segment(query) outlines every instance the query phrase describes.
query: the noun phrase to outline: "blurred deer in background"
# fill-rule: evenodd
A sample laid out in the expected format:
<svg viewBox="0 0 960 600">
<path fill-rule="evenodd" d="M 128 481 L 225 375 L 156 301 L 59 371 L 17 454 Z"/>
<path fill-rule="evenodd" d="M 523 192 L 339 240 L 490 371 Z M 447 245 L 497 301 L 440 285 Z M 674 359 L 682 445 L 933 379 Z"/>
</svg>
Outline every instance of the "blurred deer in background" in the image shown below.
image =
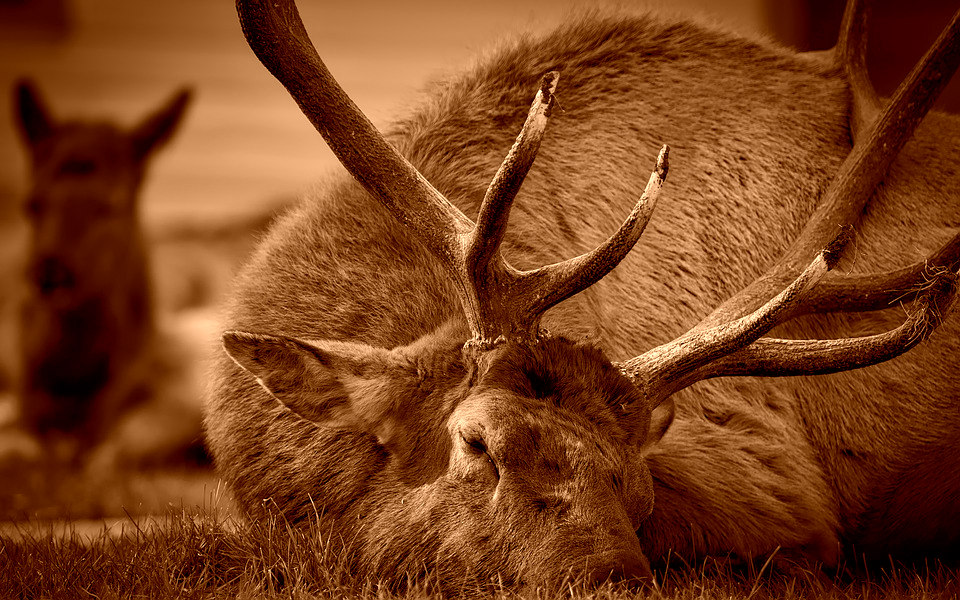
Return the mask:
<svg viewBox="0 0 960 600">
<path fill-rule="evenodd" d="M 563 579 L 650 578 L 648 558 L 720 556 L 803 558 L 836 566 L 842 550 L 903 556 L 954 551 L 960 541 L 960 418 L 960 319 L 947 315 L 956 293 L 960 235 L 960 118 L 936 113 L 917 126 L 960 61 L 960 12 L 889 103 L 875 97 L 863 64 L 865 12 L 861 2 L 849 2 L 840 43 L 829 53 L 803 55 L 705 26 L 650 16 L 587 17 L 547 35 L 508 44 L 471 70 L 437 86 L 425 106 L 381 136 L 326 71 L 291 1 L 237 0 L 241 23 L 251 48 L 292 96 L 354 178 L 338 177 L 279 222 L 239 278 L 205 427 L 217 466 L 252 519 L 278 508 L 292 523 L 318 520 L 348 545 L 360 573 L 400 586 L 427 576 L 455 591 L 466 581 L 539 584 Z M 651 175 L 640 167 L 666 141 Z"/>
<path fill-rule="evenodd" d="M 160 460 L 202 443 L 197 350 L 158 331 L 148 250 L 137 197 L 150 159 L 174 134 L 190 101 L 191 91 L 184 89 L 129 131 L 107 122 L 60 121 L 54 118 L 31 83 L 23 80 L 15 88 L 16 113 L 22 136 L 30 154 L 31 186 L 24 208 L 30 231 L 20 337 L 22 371 L 18 391 L 20 425 L 63 459 L 82 459 L 104 466 Z"/>
</svg>

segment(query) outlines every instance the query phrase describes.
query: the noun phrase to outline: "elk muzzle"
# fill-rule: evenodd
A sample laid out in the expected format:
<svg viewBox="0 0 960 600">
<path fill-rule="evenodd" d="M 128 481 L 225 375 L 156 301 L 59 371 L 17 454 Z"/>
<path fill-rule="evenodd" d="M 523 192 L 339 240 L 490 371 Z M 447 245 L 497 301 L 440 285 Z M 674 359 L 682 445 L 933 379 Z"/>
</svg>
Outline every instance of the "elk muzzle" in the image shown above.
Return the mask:
<svg viewBox="0 0 960 600">
<path fill-rule="evenodd" d="M 610 512 L 596 515 L 596 522 L 592 524 L 582 523 L 561 526 L 551 538 L 543 540 L 539 549 L 532 549 L 531 554 L 539 564 L 539 568 L 535 567 L 531 579 L 551 586 L 567 578 L 574 582 L 594 586 L 612 582 L 620 582 L 633 586 L 647 585 L 653 583 L 653 575 L 648 561 L 642 550 L 635 532 L 624 522 L 623 526 L 610 527 Z M 611 507 L 614 513 L 617 508 Z"/>
<path fill-rule="evenodd" d="M 632 586 L 640 586 L 650 584 L 653 580 L 653 575 L 648 560 L 642 554 L 636 553 L 615 552 L 608 557 L 604 555 L 600 556 L 603 560 L 594 565 L 588 565 L 589 569 L 584 580 L 592 585 L 599 585 L 609 582 L 622 582 Z"/>
</svg>

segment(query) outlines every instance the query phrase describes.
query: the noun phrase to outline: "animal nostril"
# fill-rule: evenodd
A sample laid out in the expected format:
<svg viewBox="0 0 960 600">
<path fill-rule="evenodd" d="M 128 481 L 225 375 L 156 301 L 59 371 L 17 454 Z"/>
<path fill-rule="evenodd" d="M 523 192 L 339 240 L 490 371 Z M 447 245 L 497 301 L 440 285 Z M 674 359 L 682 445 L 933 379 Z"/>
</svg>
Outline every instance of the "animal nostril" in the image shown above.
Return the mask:
<svg viewBox="0 0 960 600">
<path fill-rule="evenodd" d="M 68 288 L 73 286 L 74 280 L 71 270 L 59 259 L 51 257 L 46 257 L 35 262 L 32 271 L 32 278 L 36 285 L 42 293 L 46 294 L 62 288 Z"/>
<path fill-rule="evenodd" d="M 630 555 L 620 558 L 618 563 L 595 570 L 591 575 L 592 580 L 598 584 L 608 582 L 620 582 L 639 586 L 654 583 L 653 575 L 647 560 L 643 555 L 635 556 Z"/>
</svg>

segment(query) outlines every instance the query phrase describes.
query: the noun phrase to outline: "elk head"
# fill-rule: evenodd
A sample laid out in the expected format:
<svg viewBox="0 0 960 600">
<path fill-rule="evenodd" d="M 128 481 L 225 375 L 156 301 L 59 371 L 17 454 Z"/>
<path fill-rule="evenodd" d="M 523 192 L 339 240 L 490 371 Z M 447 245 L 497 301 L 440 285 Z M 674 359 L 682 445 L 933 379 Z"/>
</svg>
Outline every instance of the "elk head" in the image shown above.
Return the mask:
<svg viewBox="0 0 960 600">
<path fill-rule="evenodd" d="M 137 214 L 137 194 L 149 157 L 171 137 L 182 118 L 190 97 L 188 90 L 181 90 L 166 104 L 128 132 L 108 123 L 58 122 L 47 108 L 33 84 L 21 80 L 14 89 L 19 128 L 31 158 L 31 187 L 24 209 L 32 230 L 29 277 L 37 295 L 54 304 L 99 295 L 112 286 L 118 276 L 141 268 L 128 268 L 128 260 L 143 260 L 142 250 L 130 245 L 139 229 L 130 227 Z"/>
<path fill-rule="evenodd" d="M 889 300 L 884 283 L 922 280 L 923 268 L 879 275 L 872 281 L 824 277 L 838 258 L 847 236 L 836 233 L 858 213 L 897 152 L 889 131 L 901 132 L 906 111 L 896 99 L 873 125 L 880 132 L 856 148 L 795 250 L 762 281 L 762 291 L 746 290 L 682 338 L 617 365 L 596 348 L 544 332 L 539 323 L 545 311 L 604 277 L 631 250 L 651 215 L 668 170 L 668 148 L 663 147 L 643 194 L 618 231 L 596 249 L 573 259 L 529 271 L 514 269 L 500 253 L 510 206 L 536 155 L 552 105 L 559 74 L 545 74 L 520 134 L 489 187 L 475 223 L 438 192 L 373 127 L 335 81 L 317 55 L 292 1 L 238 0 L 238 10 L 246 38 L 262 62 L 283 83 L 347 169 L 444 268 L 458 294 L 464 316 L 405 347 L 386 349 L 345 341 L 301 339 L 235 331 L 223 334 L 225 351 L 275 399 L 325 433 L 336 431 L 377 442 L 366 492 L 374 499 L 363 499 L 360 560 L 376 578 L 402 578 L 427 567 L 445 581 L 465 575 L 531 583 L 557 581 L 567 572 L 593 579 L 651 577 L 634 529 L 649 515 L 654 499 L 644 453 L 664 435 L 674 415 L 670 394 L 704 378 L 738 374 L 778 375 L 834 371 L 872 364 L 904 351 L 931 331 L 955 294 L 956 240 L 937 257 L 943 269 L 919 300 L 920 310 L 902 328 L 874 338 L 823 342 L 763 338 L 773 327 L 805 311 L 869 310 L 862 293 Z M 913 82 L 903 92 L 910 106 L 930 87 Z M 351 503 L 330 489 L 324 511 Z"/>
</svg>

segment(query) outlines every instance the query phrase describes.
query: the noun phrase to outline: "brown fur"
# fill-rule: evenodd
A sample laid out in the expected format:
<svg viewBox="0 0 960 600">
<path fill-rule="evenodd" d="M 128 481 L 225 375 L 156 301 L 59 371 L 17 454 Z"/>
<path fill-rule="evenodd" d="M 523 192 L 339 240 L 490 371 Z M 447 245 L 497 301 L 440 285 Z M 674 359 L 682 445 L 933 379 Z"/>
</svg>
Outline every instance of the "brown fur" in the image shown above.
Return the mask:
<svg viewBox="0 0 960 600">
<path fill-rule="evenodd" d="M 186 352 L 157 330 L 147 247 L 139 216 L 138 193 L 150 156 L 172 136 L 191 97 L 186 89 L 129 131 L 112 124 L 55 120 L 32 85 L 22 81 L 15 90 L 20 129 L 31 158 L 31 188 L 23 207 L 30 231 L 20 337 L 22 371 L 18 391 L 20 424 L 26 431 L 72 458 L 91 458 L 102 463 L 154 459 L 200 441 L 197 381 L 191 381 Z"/>
<path fill-rule="evenodd" d="M 205 421 L 218 467 L 249 514 L 261 515 L 265 497 L 294 519 L 316 514 L 359 547 L 358 559 L 374 576 L 398 579 L 425 566 L 451 578 L 470 572 L 527 581 L 557 578 L 567 569 L 590 574 L 643 572 L 642 556 L 622 532 L 635 527 L 644 554 L 659 561 L 672 552 L 690 560 L 707 554 L 755 557 L 776 550 L 835 564 L 841 547 L 878 555 L 932 553 L 955 549 L 960 538 L 960 463 L 952 449 L 960 446 L 958 345 L 960 320 L 952 316 L 928 342 L 892 362 L 854 372 L 818 377 L 711 380 L 676 394 L 676 422 L 656 445 L 662 425 L 640 398 L 621 398 L 622 381 L 605 359 L 623 360 L 680 335 L 775 261 L 802 227 L 851 145 L 847 125 L 848 86 L 841 73 L 805 56 L 702 26 L 644 16 L 584 19 L 543 37 L 519 40 L 458 77 L 434 85 L 427 103 L 393 129 L 391 139 L 435 187 L 473 219 L 488 183 L 519 130 L 541 74 L 560 70 L 559 102 L 536 161 L 513 208 L 504 254 L 519 269 L 547 264 L 592 249 L 614 230 L 640 194 L 661 142 L 672 146 L 670 175 L 655 215 L 632 254 L 605 279 L 545 315 L 546 329 L 586 343 L 555 340 L 529 350 L 499 349 L 478 375 L 459 354 L 467 335 L 455 294 L 436 262 L 354 181 L 338 176 L 279 223 L 240 277 L 228 322 L 232 329 L 286 337 L 227 335 L 227 350 L 236 362 L 257 376 L 273 397 L 225 356 Z M 915 262 L 939 246 L 958 223 L 960 120 L 934 112 L 904 151 L 857 225 L 858 237 L 841 268 L 853 272 L 886 270 Z M 896 307 L 885 312 L 808 318 L 781 328 L 781 336 L 835 337 L 893 328 L 903 313 Z M 462 431 L 480 432 L 487 454 L 461 442 Z M 482 458 L 489 453 L 500 482 Z"/>
</svg>

